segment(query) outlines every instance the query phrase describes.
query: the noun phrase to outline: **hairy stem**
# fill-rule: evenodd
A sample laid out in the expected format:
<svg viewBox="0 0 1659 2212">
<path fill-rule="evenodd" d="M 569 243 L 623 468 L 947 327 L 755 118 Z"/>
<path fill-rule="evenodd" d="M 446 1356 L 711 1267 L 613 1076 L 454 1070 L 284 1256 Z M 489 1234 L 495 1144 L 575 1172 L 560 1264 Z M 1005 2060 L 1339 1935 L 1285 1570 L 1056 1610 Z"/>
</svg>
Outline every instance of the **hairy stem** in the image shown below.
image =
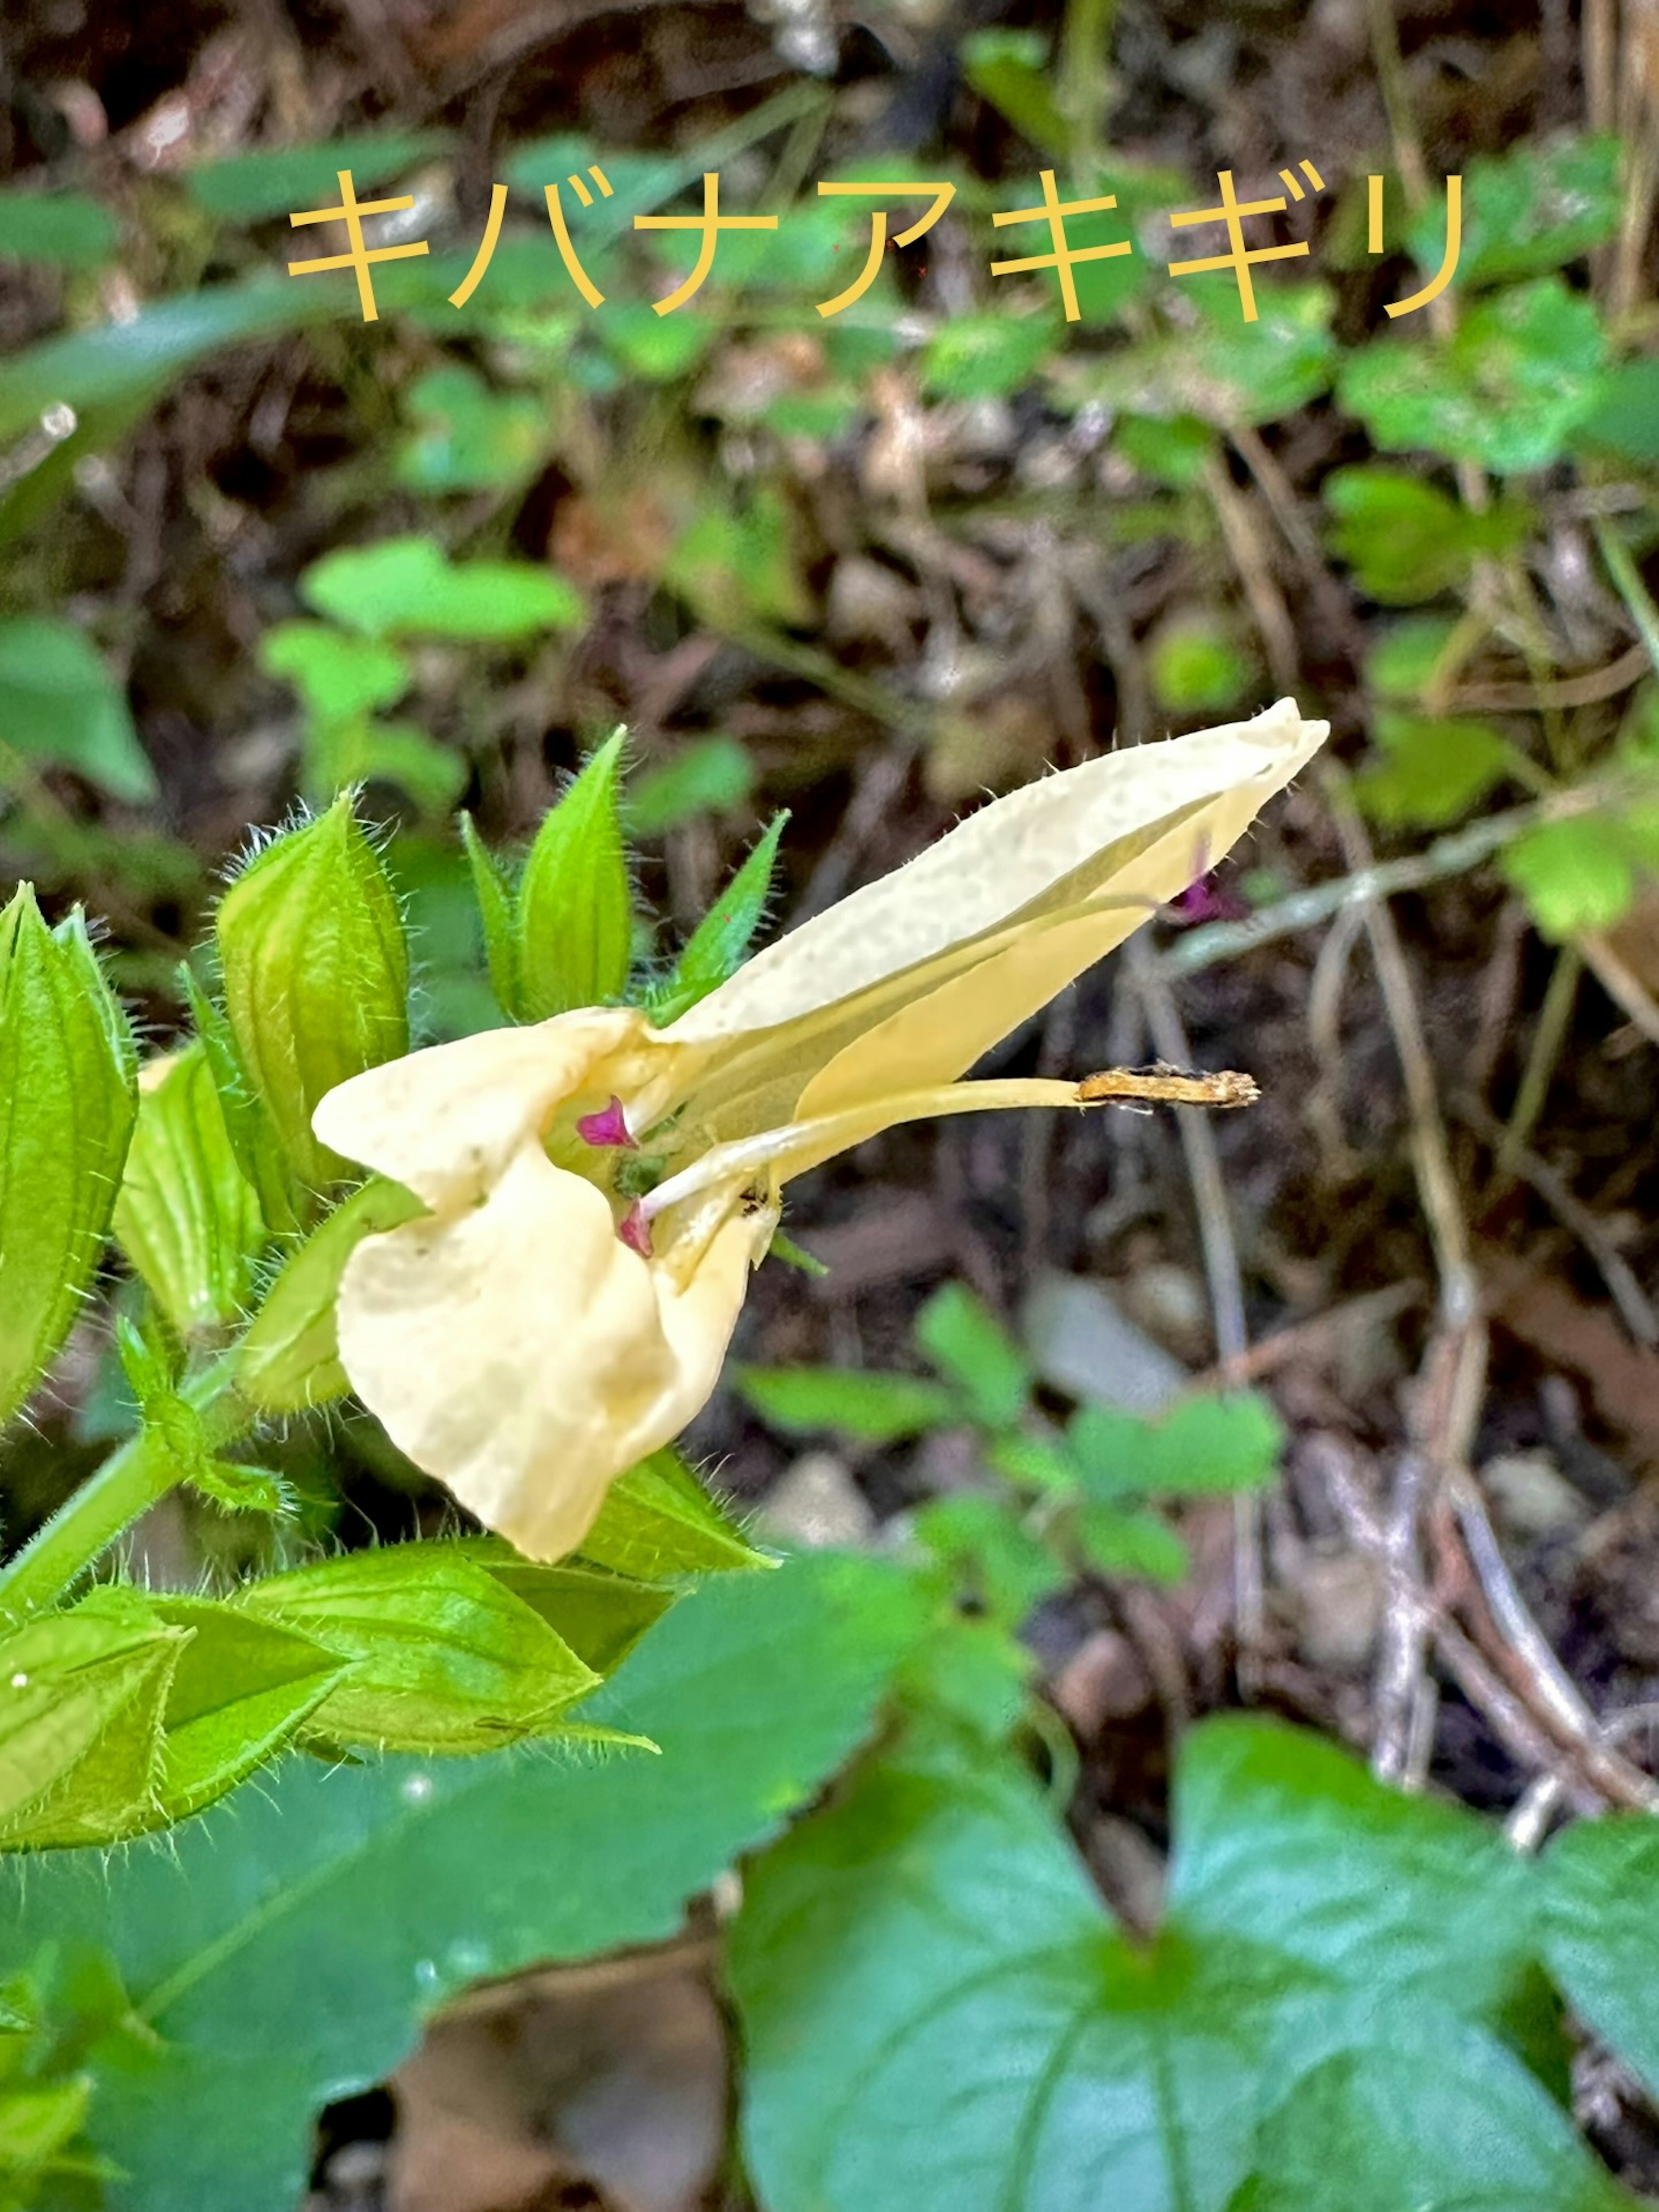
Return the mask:
<svg viewBox="0 0 1659 2212">
<path fill-rule="evenodd" d="M 0 1614 L 20 1620 L 48 1608 L 64 1596 L 112 1542 L 153 1504 L 179 1485 L 185 1471 L 160 1432 L 145 1429 L 120 1446 L 0 1571 Z M 257 1413 L 234 1390 L 232 1359 L 227 1356 L 185 1385 L 181 1394 L 203 1418 L 210 1445 L 217 1449 L 252 1428 Z"/>
</svg>

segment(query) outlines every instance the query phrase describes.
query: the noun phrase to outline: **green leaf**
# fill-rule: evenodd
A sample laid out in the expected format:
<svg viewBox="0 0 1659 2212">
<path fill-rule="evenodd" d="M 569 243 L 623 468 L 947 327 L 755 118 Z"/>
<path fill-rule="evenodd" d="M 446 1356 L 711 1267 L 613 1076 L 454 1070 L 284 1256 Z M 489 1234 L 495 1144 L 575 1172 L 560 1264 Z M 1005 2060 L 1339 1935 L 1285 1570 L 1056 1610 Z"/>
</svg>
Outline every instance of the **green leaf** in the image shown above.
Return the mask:
<svg viewBox="0 0 1659 2212">
<path fill-rule="evenodd" d="M 138 741 L 125 696 L 91 643 L 73 625 L 55 618 L 24 615 L 0 622 L 0 745 L 34 768 L 67 767 L 119 799 L 139 804 L 153 799 L 159 791 L 153 769 Z M 6 783 L 3 752 L 0 750 L 0 787 Z"/>
<path fill-rule="evenodd" d="M 405 404 L 420 426 L 400 447 L 392 471 L 397 482 L 415 491 L 441 492 L 476 489 L 510 489 L 526 482 L 541 465 L 556 428 L 544 398 L 526 393 L 497 393 L 469 368 L 453 362 L 426 372 L 408 388 Z"/>
<path fill-rule="evenodd" d="M 1550 276 L 1483 299 L 1464 314 L 1449 340 L 1380 339 L 1348 356 L 1339 383 L 1341 398 L 1383 449 L 1421 448 L 1510 474 L 1544 467 L 1560 455 L 1570 437 L 1597 404 L 1606 340 L 1593 303 Z"/>
<path fill-rule="evenodd" d="M 1030 384 L 1047 357 L 1060 344 L 1062 325 L 1055 316 L 1042 314 L 1018 319 L 988 313 L 952 318 L 942 323 L 929 339 L 922 355 L 922 383 L 930 395 L 965 401 L 1006 396 Z"/>
<path fill-rule="evenodd" d="M 924 1378 L 832 1368 L 766 1369 L 745 1366 L 733 1378 L 739 1395 L 769 1424 L 789 1434 L 808 1434 L 830 1428 L 860 1440 L 879 1443 L 896 1442 L 961 1421 L 965 1414 L 955 1394 Z"/>
<path fill-rule="evenodd" d="M 1142 1578 L 1170 1587 L 1181 1583 L 1190 1569 L 1189 1556 L 1182 1540 L 1157 1513 L 1147 1510 L 1136 1510 L 1091 1500 L 1084 1503 L 1076 1520 L 1078 1547 L 1085 1562 L 1097 1572 L 1110 1577 Z"/>
<path fill-rule="evenodd" d="M 959 1283 L 948 1283 L 933 1294 L 919 1311 L 915 1328 L 915 1342 L 931 1364 L 956 1388 L 974 1420 L 988 1428 L 1011 1428 L 1018 1422 L 1026 1407 L 1033 1382 L 1032 1369 L 1023 1352 L 974 1292 Z"/>
<path fill-rule="evenodd" d="M 348 793 L 320 817 L 280 836 L 256 854 L 231 885 L 217 909 L 216 933 L 228 1017 L 241 1061 L 270 1115 L 285 1156 L 300 1182 L 315 1190 L 341 1178 L 349 1168 L 311 1133 L 311 1113 L 326 1092 L 356 1073 L 399 1056 L 408 1049 L 409 957 L 395 894 L 378 855 L 357 820 Z"/>
<path fill-rule="evenodd" d="M 1273 421 L 1293 412 L 1331 385 L 1340 356 L 1328 327 L 1334 303 L 1323 285 L 1258 286 L 1259 319 L 1245 324 L 1232 279 L 1202 277 L 1182 281 L 1196 313 L 1196 326 L 1138 343 L 1110 356 L 1081 357 L 1063 366 L 1063 381 L 1078 400 L 1094 399 L 1150 418 L 1190 417 L 1224 428 Z"/>
<path fill-rule="evenodd" d="M 325 623 L 296 620 L 278 624 L 265 634 L 260 644 L 259 661 L 267 672 L 291 682 L 312 714 L 325 720 L 346 720 L 395 704 L 409 688 L 413 675 L 405 656 L 380 639 L 362 637 Z"/>
<path fill-rule="evenodd" d="M 973 31 L 961 44 L 962 69 L 970 86 L 1041 151 L 1063 156 L 1070 151 L 1072 133 L 1053 96 L 1048 40 L 1038 32 L 996 27 Z"/>
<path fill-rule="evenodd" d="M 43 192 L 12 189 L 0 193 L 0 258 L 83 270 L 96 268 L 113 258 L 119 243 L 118 226 L 108 207 L 88 195 L 74 191 Z"/>
<path fill-rule="evenodd" d="M 1505 879 L 1523 896 L 1535 927 L 1547 939 L 1559 943 L 1582 931 L 1601 932 L 1616 925 L 1629 910 L 1636 892 L 1636 867 L 1632 858 L 1613 835 L 1604 817 L 1588 816 L 1540 824 L 1505 847 L 1498 863 Z"/>
<path fill-rule="evenodd" d="M 1374 719 L 1373 733 L 1383 760 L 1363 771 L 1355 784 L 1356 795 L 1365 812 L 1386 827 L 1443 827 L 1464 817 L 1506 774 L 1507 749 L 1501 733 L 1489 724 L 1471 718 L 1420 716 L 1381 708 Z"/>
<path fill-rule="evenodd" d="M 348 629 L 376 637 L 432 635 L 500 641 L 545 629 L 572 628 L 583 618 L 582 601 L 569 585 L 550 571 L 525 562 L 478 559 L 455 564 L 429 537 L 408 536 L 331 552 L 306 570 L 301 580 L 301 592 L 311 607 Z"/>
<path fill-rule="evenodd" d="M 920 1635 L 925 1614 L 908 1580 L 884 1562 L 820 1557 L 710 1587 L 673 1612 L 587 1710 L 596 1717 L 653 1735 L 663 1756 L 556 1760 L 544 1751 L 431 1763 L 398 1759 L 332 1771 L 291 1760 L 233 1805 L 192 1823 L 161 1848 L 141 1845 L 108 1863 L 91 1852 L 31 1867 L 0 1901 L 0 1972 L 51 1941 L 107 1945 L 128 1989 L 139 2032 L 94 2046 L 91 2137 L 126 2177 L 107 2186 L 109 2212 L 178 2212 L 182 2205 L 289 2212 L 306 2185 L 313 2113 L 325 2101 L 382 2080 L 414 2045 L 421 2021 L 477 1978 L 667 1938 L 679 1928 L 684 1905 L 744 1852 L 766 1841 L 866 1733 L 883 1690 Z"/>
<path fill-rule="evenodd" d="M 1659 465 L 1659 359 L 1649 357 L 1624 362 L 1608 370 L 1602 380 L 1596 402 L 1574 433 L 1573 444 L 1650 467 Z"/>
<path fill-rule="evenodd" d="M 995 2204 L 1004 2212 L 1088 2212 L 1110 2203 L 1146 2212 L 1329 2212 L 1333 2171 L 1365 2212 L 1409 2204 L 1457 2212 L 1604 2212 L 1629 2204 L 1575 2136 L 1565 2109 L 1566 2055 L 1555 2008 L 1531 1958 L 1530 1871 L 1471 1815 L 1389 1792 L 1343 1753 L 1274 1724 L 1224 1719 L 1194 1730 L 1182 1746 L 1169 1914 L 1150 1945 L 1116 1935 L 1024 1773 L 974 1742 L 927 1731 L 879 1763 L 752 1869 L 730 1953 L 749 2060 L 744 2134 L 757 2195 L 775 2212 L 898 2212 L 921 2204 Z M 1316 2164 L 1286 2139 L 1304 2107 L 1322 2151 Z"/>
<path fill-rule="evenodd" d="M 583 1663 L 537 1611 L 476 1562 L 444 1542 L 409 1542 L 346 1556 L 250 1583 L 237 1601 L 250 1615 L 297 1631 L 355 1663 L 313 1716 L 307 1732 L 326 1742 L 437 1753 L 484 1751 L 550 1730 L 566 1707 L 596 1686 L 600 1676 Z"/>
<path fill-rule="evenodd" d="M 460 817 L 462 837 L 479 915 L 491 987 L 501 1012 L 514 1019 L 520 1000 L 518 967 L 516 902 L 514 891 L 477 831 L 470 814 L 463 812 Z"/>
<path fill-rule="evenodd" d="M 160 1756 L 163 1705 L 185 1633 L 162 1622 L 131 1591 L 97 1590 L 70 1611 L 52 1613 L 0 1638 L 0 1849 L 105 1844 L 143 1822 L 154 1799 Z"/>
<path fill-rule="evenodd" d="M 632 943 L 632 905 L 617 807 L 624 732 L 618 729 L 592 756 L 541 824 L 523 871 L 517 893 L 517 971 L 520 1003 L 510 1010 L 524 1021 L 538 1021 L 558 1013 L 617 1000 L 626 984 Z"/>
<path fill-rule="evenodd" d="M 29 886 L 24 884 L 0 914 L 0 1423 L 17 1410 L 59 1349 L 98 1263 L 137 1113 L 132 1046 L 126 1023 L 98 967 L 78 909 L 54 932 L 47 930 Z"/>
<path fill-rule="evenodd" d="M 1240 651 L 1224 623 L 1210 613 L 1200 611 L 1180 614 L 1159 625 L 1148 653 L 1148 672 L 1157 701 L 1170 712 L 1181 714 L 1224 709 L 1243 701 L 1253 678 L 1250 663 Z"/>
<path fill-rule="evenodd" d="M 142 1416 L 144 1445 L 149 1455 L 173 1471 L 173 1478 L 233 1511 L 252 1510 L 275 1515 L 289 1511 L 293 1501 L 287 1484 L 262 1468 L 236 1465 L 220 1460 L 205 1415 L 192 1396 L 176 1387 L 169 1367 L 127 1315 L 118 1317 L 116 1334 L 121 1365 Z"/>
<path fill-rule="evenodd" d="M 653 837 L 702 813 L 720 811 L 742 805 L 753 790 L 756 772 L 747 750 L 737 738 L 716 734 L 688 743 L 673 758 L 632 778 L 623 802 L 623 826 L 631 837 Z"/>
<path fill-rule="evenodd" d="M 1652 1904 L 1659 1875 L 1659 1821 L 1643 1816 L 1578 1821 L 1553 1840 L 1544 1861 L 1544 1954 L 1552 1974 L 1577 2016 L 1638 2075 L 1650 2097 L 1659 2097 L 1659 1968 Z"/>
<path fill-rule="evenodd" d="M 775 1557 L 756 1549 L 722 1514 L 670 1446 L 640 1462 L 611 1486 L 598 1519 L 581 1546 L 581 1559 L 642 1581 L 775 1567 Z"/>
<path fill-rule="evenodd" d="M 707 495 L 694 520 L 676 544 L 662 577 L 717 633 L 728 634 L 754 622 L 799 624 L 812 620 L 812 602 L 799 572 L 790 510 L 780 490 L 766 484 L 741 508 L 716 504 Z"/>
<path fill-rule="evenodd" d="M 1016 1630 L 1042 1601 L 1066 1585 L 1071 1577 L 1063 1563 L 1023 1524 L 1017 1510 L 1003 1500 L 974 1492 L 933 1498 L 914 1516 L 916 1537 L 940 1560 L 953 1567 L 969 1595 L 992 1620 Z"/>
<path fill-rule="evenodd" d="M 441 131 L 349 135 L 319 145 L 266 149 L 194 166 L 185 173 L 185 184 L 193 201 L 206 212 L 228 222 L 247 223 L 339 203 L 337 172 L 350 169 L 358 197 L 366 198 L 374 187 L 389 182 L 418 161 L 445 152 L 453 141 Z"/>
<path fill-rule="evenodd" d="M 351 1252 L 364 1236 L 395 1228 L 423 1211 L 419 1200 L 401 1186 L 375 1177 L 331 1211 L 284 1264 L 240 1345 L 235 1382 L 240 1394 L 265 1413 L 298 1413 L 346 1395 L 351 1386 L 339 1362 L 335 1307 L 341 1275 Z"/>
<path fill-rule="evenodd" d="M 307 735 L 303 787 L 308 798 L 322 801 L 351 785 L 386 783 L 404 791 L 429 816 L 445 816 L 466 784 L 470 772 L 467 759 L 411 722 L 382 722 L 361 715 L 338 723 L 315 725 Z"/>
<path fill-rule="evenodd" d="M 666 982 L 650 1000 L 652 1019 L 665 1027 L 736 972 L 765 913 L 780 838 L 790 816 L 781 811 L 686 942 Z"/>
<path fill-rule="evenodd" d="M 1263 1487 L 1274 1480 L 1284 1443 L 1284 1430 L 1270 1402 L 1257 1393 L 1245 1392 L 1226 1397 L 1204 1395 L 1184 1400 L 1156 1420 L 1146 1420 L 1096 1404 L 1082 1407 L 1067 1425 L 1067 1440 L 1085 1492 L 1098 1502 L 1114 1504 L 1130 1498 L 1221 1494 Z"/>
<path fill-rule="evenodd" d="M 1362 591 L 1382 605 L 1417 604 L 1462 584 L 1479 554 L 1500 556 L 1523 543 L 1533 520 L 1528 508 L 1519 501 L 1502 501 L 1478 515 L 1421 479 L 1403 471 L 1362 466 L 1337 470 L 1325 479 L 1325 495 L 1337 523 L 1330 535 L 1334 551 L 1353 569 Z"/>
<path fill-rule="evenodd" d="M 1522 143 L 1499 155 L 1476 155 L 1468 162 L 1464 180 L 1462 237 L 1455 282 L 1468 287 L 1538 275 L 1558 268 L 1617 235 L 1622 207 L 1620 141 L 1613 134 Z M 1410 231 L 1410 246 L 1419 265 L 1430 272 L 1439 269 L 1444 253 L 1446 216 L 1443 190 L 1437 190 Z"/>
<path fill-rule="evenodd" d="M 203 1044 L 198 1042 L 149 1067 L 141 1080 L 138 1116 L 114 1209 L 113 1229 L 123 1251 L 180 1338 L 240 1321 L 247 1310 L 255 1261 L 265 1236 L 258 1199 L 237 1163 Z"/>
</svg>

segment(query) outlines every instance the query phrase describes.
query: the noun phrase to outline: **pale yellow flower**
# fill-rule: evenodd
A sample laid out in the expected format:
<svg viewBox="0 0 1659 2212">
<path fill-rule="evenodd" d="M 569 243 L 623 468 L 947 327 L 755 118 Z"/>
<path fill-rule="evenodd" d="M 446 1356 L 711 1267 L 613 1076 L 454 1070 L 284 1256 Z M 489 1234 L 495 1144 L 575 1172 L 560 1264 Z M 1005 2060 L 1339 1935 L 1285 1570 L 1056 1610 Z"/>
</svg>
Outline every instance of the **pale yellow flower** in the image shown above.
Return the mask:
<svg viewBox="0 0 1659 2212">
<path fill-rule="evenodd" d="M 356 1390 L 410 1458 L 530 1556 L 553 1559 L 580 1544 L 615 1476 L 676 1435 L 712 1393 L 748 1280 L 778 1225 L 781 1188 L 793 1176 L 895 1123 L 982 1108 L 1080 1103 L 1075 1083 L 958 1080 L 981 1055 L 1224 855 L 1328 733 L 1285 700 L 1253 720 L 1118 752 L 1031 784 L 981 809 L 914 860 L 783 938 L 661 1031 L 636 1008 L 588 1009 L 426 1049 L 353 1078 L 322 1099 L 313 1127 L 325 1145 L 409 1187 L 430 1212 L 359 1245 L 343 1273 L 337 1308 L 340 1358 Z"/>
</svg>

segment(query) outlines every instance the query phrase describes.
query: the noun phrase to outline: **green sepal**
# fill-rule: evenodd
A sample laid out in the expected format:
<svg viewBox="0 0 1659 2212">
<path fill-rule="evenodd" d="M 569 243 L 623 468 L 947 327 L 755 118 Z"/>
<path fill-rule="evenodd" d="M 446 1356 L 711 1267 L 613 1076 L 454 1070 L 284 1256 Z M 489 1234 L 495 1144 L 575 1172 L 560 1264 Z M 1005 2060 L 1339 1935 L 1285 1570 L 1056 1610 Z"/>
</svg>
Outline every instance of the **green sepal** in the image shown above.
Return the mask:
<svg viewBox="0 0 1659 2212">
<path fill-rule="evenodd" d="M 520 988 L 515 896 L 511 885 L 479 836 L 469 812 L 460 813 L 461 835 L 478 907 L 490 985 L 500 1006 L 511 1021 L 520 1018 Z"/>
<path fill-rule="evenodd" d="M 188 1632 L 159 1621 L 134 1591 L 97 1589 L 71 1610 L 52 1613 L 0 1637 L 0 1847 L 42 1847 L 105 1843 L 127 1832 L 153 1802 L 161 1760 L 162 1717 L 170 1681 Z"/>
<path fill-rule="evenodd" d="M 265 1225 L 274 1232 L 287 1232 L 298 1226 L 297 1194 L 268 1108 L 251 1085 L 224 1011 L 210 997 L 189 964 L 181 964 L 179 971 L 197 1034 L 216 1091 L 228 1141 L 241 1172 L 253 1190 Z"/>
<path fill-rule="evenodd" d="M 265 1469 L 228 1462 L 219 1457 L 203 1413 L 181 1393 L 167 1364 L 128 1316 L 117 1321 L 117 1345 L 122 1367 L 139 1407 L 147 1443 L 173 1467 L 180 1481 L 230 1511 L 251 1510 L 279 1516 L 293 1509 L 291 1486 Z"/>
<path fill-rule="evenodd" d="M 349 1173 L 349 1166 L 312 1133 L 312 1113 L 325 1093 L 361 1071 L 402 1055 L 408 1048 L 409 954 L 395 891 L 374 846 L 358 822 L 349 791 L 323 814 L 275 840 L 254 856 L 220 902 L 216 929 L 226 1011 L 242 1065 L 270 1113 L 284 1156 L 302 1186 L 318 1191 Z"/>
<path fill-rule="evenodd" d="M 167 1595 L 149 1599 L 150 1612 L 167 1626 L 190 1632 L 171 1679 L 163 1719 L 165 1733 L 153 1818 L 143 1825 L 161 1826 L 185 1817 L 227 1793 L 286 1744 L 349 1671 L 349 1661 L 295 1629 L 254 1617 L 240 1607 L 206 1599 Z"/>
<path fill-rule="evenodd" d="M 786 810 L 778 813 L 685 944 L 667 981 L 651 999 L 653 1021 L 663 1027 L 688 1010 L 736 972 L 764 915 L 770 891 L 778 845 L 790 815 Z"/>
<path fill-rule="evenodd" d="M 338 1358 L 335 1304 L 344 1265 L 362 1237 L 396 1227 L 422 1212 L 421 1202 L 400 1185 L 376 1177 L 360 1188 L 326 1216 L 283 1267 L 240 1346 L 236 1377 L 239 1394 L 264 1413 L 297 1413 L 347 1394 L 350 1386 Z"/>
<path fill-rule="evenodd" d="M 156 1082 L 141 1085 L 137 1120 L 113 1214 L 113 1230 L 124 1252 L 174 1330 L 183 1338 L 237 1322 L 246 1310 L 255 1261 L 265 1234 L 257 1194 L 242 1171 L 232 1146 L 204 1046 L 198 1040 L 175 1056 Z"/>
<path fill-rule="evenodd" d="M 618 1000 L 628 978 L 634 918 L 620 823 L 619 795 L 624 732 L 619 729 L 594 753 L 541 824 L 520 879 L 516 905 L 518 1018 L 532 1023 L 574 1009 Z"/>
<path fill-rule="evenodd" d="M 585 1664 L 538 1613 L 452 1543 L 412 1542 L 346 1556 L 251 1583 L 236 1601 L 249 1614 L 305 1633 L 354 1662 L 342 1682 L 321 1702 L 301 1731 L 301 1741 L 435 1753 L 477 1752 L 550 1732 L 567 1707 L 596 1686 L 602 1677 Z"/>
<path fill-rule="evenodd" d="M 463 1540 L 450 1547 L 481 1566 L 548 1623 L 585 1664 L 607 1677 L 678 1599 L 678 1590 L 602 1569 L 566 1563 L 549 1566 L 526 1560 L 501 1539 L 488 1536 Z"/>
<path fill-rule="evenodd" d="M 579 1548 L 580 1559 L 646 1582 L 684 1576 L 774 1567 L 781 1563 L 776 1556 L 757 1550 L 712 1502 L 672 1447 L 666 1447 L 638 1463 L 611 1485 L 599 1517 Z"/>
<path fill-rule="evenodd" d="M 30 886 L 22 885 L 0 915 L 0 1422 L 16 1412 L 58 1351 L 95 1270 L 106 1237 L 137 1111 L 135 1056 L 126 1022 L 98 966 L 79 909 L 54 931 L 46 928 Z"/>
</svg>

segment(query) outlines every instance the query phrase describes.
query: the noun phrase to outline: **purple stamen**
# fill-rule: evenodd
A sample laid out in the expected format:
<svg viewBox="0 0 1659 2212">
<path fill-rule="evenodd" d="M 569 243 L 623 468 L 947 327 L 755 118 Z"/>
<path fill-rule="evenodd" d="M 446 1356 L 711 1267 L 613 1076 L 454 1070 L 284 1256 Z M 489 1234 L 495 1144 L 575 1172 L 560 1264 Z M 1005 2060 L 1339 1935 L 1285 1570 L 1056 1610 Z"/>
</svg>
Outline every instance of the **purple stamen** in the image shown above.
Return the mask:
<svg viewBox="0 0 1659 2212">
<path fill-rule="evenodd" d="M 603 1109 L 577 1118 L 575 1126 L 578 1135 L 587 1144 L 597 1148 L 638 1149 L 636 1141 L 629 1131 L 621 1099 L 613 1094 Z"/>
<path fill-rule="evenodd" d="M 650 1224 L 641 1201 L 635 1200 L 618 1224 L 617 1233 L 623 1243 L 647 1261 L 653 1256 Z"/>
<path fill-rule="evenodd" d="M 1239 921 L 1247 918 L 1252 909 L 1237 894 L 1218 884 L 1214 875 L 1205 875 L 1188 887 L 1170 904 L 1170 914 L 1188 924 L 1209 921 Z"/>
</svg>

